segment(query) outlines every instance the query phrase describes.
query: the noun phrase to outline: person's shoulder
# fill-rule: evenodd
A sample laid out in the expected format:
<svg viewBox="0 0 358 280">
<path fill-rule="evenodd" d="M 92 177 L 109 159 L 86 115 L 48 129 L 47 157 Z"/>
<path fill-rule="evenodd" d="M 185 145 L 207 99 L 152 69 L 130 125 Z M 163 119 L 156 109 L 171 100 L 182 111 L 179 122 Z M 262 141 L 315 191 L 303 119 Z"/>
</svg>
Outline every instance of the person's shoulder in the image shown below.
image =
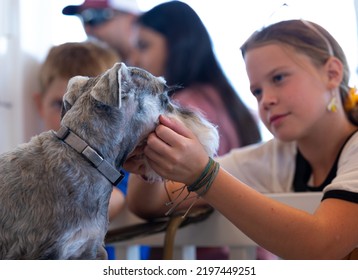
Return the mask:
<svg viewBox="0 0 358 280">
<path fill-rule="evenodd" d="M 346 143 L 339 157 L 337 172 L 337 176 L 333 180 L 331 184 L 324 189 L 325 193 L 332 190 L 337 190 L 344 191 L 353 192 L 357 193 L 358 191 L 357 185 L 358 179 L 357 173 L 358 167 L 358 131 L 351 135 L 351 136 Z"/>
<path fill-rule="evenodd" d="M 282 142 L 275 138 L 273 138 L 267 141 L 253 144 L 247 146 L 234 149 L 225 155 L 218 157 L 218 161 L 221 162 L 229 161 L 234 162 L 264 162 L 266 163 L 278 160 L 282 162 L 285 158 L 290 162 L 295 155 L 297 151 L 297 147 L 296 142 Z"/>
<path fill-rule="evenodd" d="M 293 142 L 284 142 L 279 140 L 275 138 L 270 139 L 270 140 L 262 142 L 249 145 L 238 149 L 239 151 L 240 149 L 242 153 L 253 153 L 265 155 L 282 154 L 289 154 L 296 153 L 296 142 L 292 141 Z"/>
<path fill-rule="evenodd" d="M 296 142 L 283 142 L 274 138 L 268 141 L 239 148 L 233 150 L 227 154 L 216 159 L 225 170 L 243 182 L 261 192 L 271 192 L 288 191 L 291 185 L 295 163 L 295 156 L 297 152 Z"/>
<path fill-rule="evenodd" d="M 353 144 L 357 145 L 358 143 L 358 128 L 351 136 L 347 142 L 347 146 L 349 144 Z"/>
<path fill-rule="evenodd" d="M 203 83 L 205 84 L 196 84 L 186 89 L 185 95 L 189 98 L 189 96 L 194 97 L 194 95 L 198 102 L 210 104 L 210 105 L 215 107 L 216 108 L 224 109 L 224 104 L 222 94 L 217 88 L 212 85 L 208 83 Z"/>
<path fill-rule="evenodd" d="M 344 146 L 340 157 L 340 161 L 342 161 L 342 159 L 355 157 L 358 156 L 358 130 L 352 134 Z"/>
<path fill-rule="evenodd" d="M 193 109 L 197 109 L 206 115 L 214 112 L 215 111 L 220 111 L 223 107 L 221 99 L 219 94 L 213 86 L 205 84 L 197 84 L 185 88 L 177 92 L 173 95 L 173 99 L 177 102 L 182 105 Z"/>
</svg>

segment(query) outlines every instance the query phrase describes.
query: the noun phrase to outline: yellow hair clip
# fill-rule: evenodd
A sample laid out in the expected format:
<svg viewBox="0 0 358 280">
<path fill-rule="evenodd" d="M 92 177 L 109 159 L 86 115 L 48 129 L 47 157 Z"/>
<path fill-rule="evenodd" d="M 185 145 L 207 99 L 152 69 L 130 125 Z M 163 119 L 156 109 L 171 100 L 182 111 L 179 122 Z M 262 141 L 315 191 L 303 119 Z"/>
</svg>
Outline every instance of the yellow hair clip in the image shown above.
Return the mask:
<svg viewBox="0 0 358 280">
<path fill-rule="evenodd" d="M 347 98 L 345 102 L 345 108 L 348 112 L 349 111 L 356 107 L 358 103 L 358 94 L 357 89 L 356 87 L 352 87 L 351 89 L 350 87 Z"/>
</svg>

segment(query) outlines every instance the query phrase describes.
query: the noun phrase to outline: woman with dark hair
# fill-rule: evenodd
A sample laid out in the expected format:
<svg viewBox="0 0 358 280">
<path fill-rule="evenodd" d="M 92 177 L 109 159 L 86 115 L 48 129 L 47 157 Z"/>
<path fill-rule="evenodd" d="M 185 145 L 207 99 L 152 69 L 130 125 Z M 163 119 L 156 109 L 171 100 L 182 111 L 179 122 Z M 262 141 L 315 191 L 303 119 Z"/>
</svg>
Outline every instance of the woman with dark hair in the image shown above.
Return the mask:
<svg viewBox="0 0 358 280">
<path fill-rule="evenodd" d="M 157 6 L 142 15 L 137 19 L 136 48 L 133 64 L 143 68 L 157 76 L 163 76 L 169 85 L 181 87 L 173 93 L 173 98 L 183 105 L 200 110 L 210 121 L 218 126 L 220 137 L 219 155 L 226 153 L 233 148 L 250 144 L 260 141 L 260 133 L 255 119 L 233 88 L 224 74 L 214 54 L 210 37 L 202 21 L 193 9 L 186 4 L 178 1 L 171 1 Z"/>
<path fill-rule="evenodd" d="M 222 155 L 234 148 L 258 142 L 261 140 L 258 126 L 253 116 L 241 100 L 223 72 L 214 54 L 211 39 L 202 21 L 193 9 L 186 4 L 178 1 L 171 1 L 157 6 L 137 18 L 136 25 L 135 49 L 131 64 L 145 69 L 157 76 L 163 76 L 169 85 L 173 86 L 177 89 L 171 93 L 173 99 L 182 105 L 198 110 L 210 121 L 218 127 L 220 138 L 220 144 L 218 154 Z M 129 190 L 127 198 L 132 211 L 145 218 L 152 218 L 150 211 L 147 207 L 138 207 L 136 190 Z M 198 252 L 198 258 L 226 258 L 227 254 L 222 250 L 205 250 L 201 248 Z"/>
</svg>

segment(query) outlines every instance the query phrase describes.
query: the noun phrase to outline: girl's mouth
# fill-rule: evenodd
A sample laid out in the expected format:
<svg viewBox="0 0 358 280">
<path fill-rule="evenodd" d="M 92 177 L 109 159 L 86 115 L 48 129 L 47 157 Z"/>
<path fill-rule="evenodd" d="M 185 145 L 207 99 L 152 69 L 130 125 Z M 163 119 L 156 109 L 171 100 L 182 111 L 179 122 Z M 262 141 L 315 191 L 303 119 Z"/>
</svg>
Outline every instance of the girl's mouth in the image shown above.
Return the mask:
<svg viewBox="0 0 358 280">
<path fill-rule="evenodd" d="M 283 120 L 285 117 L 289 115 L 289 113 L 284 113 L 286 114 L 280 114 L 274 115 L 269 118 L 269 122 L 271 126 L 272 125 L 276 126 L 280 124 Z"/>
</svg>

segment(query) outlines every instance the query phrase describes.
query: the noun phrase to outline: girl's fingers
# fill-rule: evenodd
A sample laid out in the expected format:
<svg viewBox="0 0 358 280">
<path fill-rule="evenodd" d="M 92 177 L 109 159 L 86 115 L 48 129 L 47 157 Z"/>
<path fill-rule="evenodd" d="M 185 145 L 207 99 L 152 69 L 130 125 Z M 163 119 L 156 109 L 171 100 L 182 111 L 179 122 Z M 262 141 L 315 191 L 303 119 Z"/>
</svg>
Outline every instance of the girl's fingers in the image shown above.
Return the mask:
<svg viewBox="0 0 358 280">
<path fill-rule="evenodd" d="M 160 175 L 167 179 L 183 182 L 193 182 L 193 175 L 196 179 L 197 173 L 196 169 L 199 169 L 199 174 L 202 168 L 196 163 L 200 161 L 199 157 L 202 156 L 205 165 L 207 161 L 207 156 L 202 146 L 193 133 L 178 120 L 161 116 L 160 119 L 160 123 L 154 132 L 150 134 L 147 140 L 147 145 L 145 149 L 145 153 L 152 168 Z"/>
<path fill-rule="evenodd" d="M 195 137 L 190 129 L 185 126 L 182 122 L 177 119 L 168 117 L 161 115 L 159 118 L 160 124 L 161 124 L 165 127 L 169 128 L 172 132 L 176 132 L 174 133 L 169 133 L 167 132 L 169 131 L 164 130 L 163 134 L 157 135 L 161 137 L 166 137 L 167 133 L 169 138 L 173 137 L 175 138 L 179 137 L 175 134 L 178 134 L 186 138 L 191 138 Z M 162 139 L 165 141 L 163 138 Z"/>
</svg>

